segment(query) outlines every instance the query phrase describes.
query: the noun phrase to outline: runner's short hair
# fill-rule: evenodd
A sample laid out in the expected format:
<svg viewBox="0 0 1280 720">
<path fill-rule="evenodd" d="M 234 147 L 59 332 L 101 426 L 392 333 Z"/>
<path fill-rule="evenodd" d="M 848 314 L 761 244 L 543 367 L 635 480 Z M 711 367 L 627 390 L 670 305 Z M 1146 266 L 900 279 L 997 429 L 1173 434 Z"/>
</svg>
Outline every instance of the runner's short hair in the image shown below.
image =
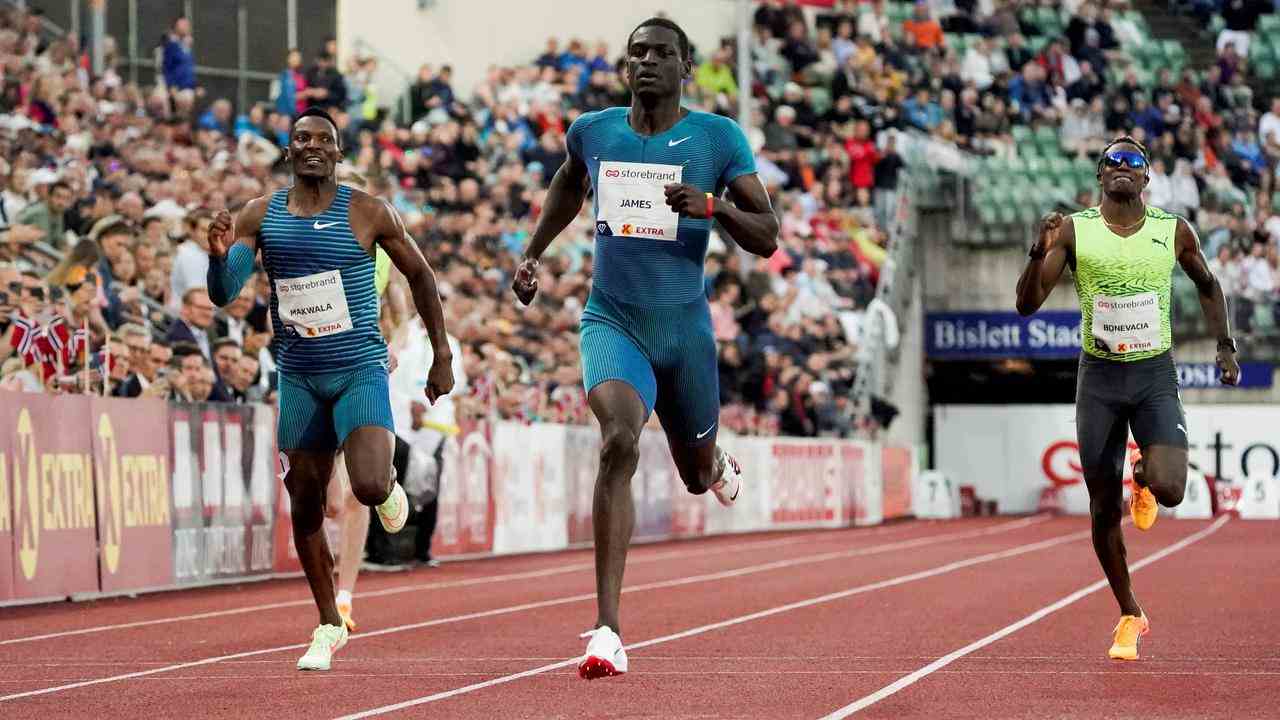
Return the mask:
<svg viewBox="0 0 1280 720">
<path fill-rule="evenodd" d="M 643 28 L 653 26 L 665 28 L 674 32 L 677 36 L 682 59 L 685 60 L 690 60 L 690 45 L 688 37 L 684 30 L 676 23 L 669 19 L 655 16 L 645 20 L 635 27 L 628 37 L 627 44 L 628 49 L 634 34 Z"/>
<path fill-rule="evenodd" d="M 335 120 L 326 109 L 318 106 L 309 106 L 295 118 L 291 126 L 295 126 L 298 122 L 307 117 L 316 117 L 324 119 L 334 128 L 335 134 L 335 140 L 341 148 L 341 135 L 338 130 Z"/>
</svg>

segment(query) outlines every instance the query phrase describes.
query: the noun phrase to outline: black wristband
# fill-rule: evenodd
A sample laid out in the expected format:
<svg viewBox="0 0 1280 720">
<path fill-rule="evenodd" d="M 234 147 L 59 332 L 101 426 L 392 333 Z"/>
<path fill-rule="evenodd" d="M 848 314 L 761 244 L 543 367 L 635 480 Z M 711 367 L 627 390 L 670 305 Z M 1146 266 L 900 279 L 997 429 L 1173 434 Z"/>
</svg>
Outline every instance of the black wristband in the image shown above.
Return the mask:
<svg viewBox="0 0 1280 720">
<path fill-rule="evenodd" d="M 1032 245 L 1028 253 L 1029 258 L 1038 260 L 1043 258 L 1047 255 L 1047 251 L 1041 243 L 1038 241 Z"/>
<path fill-rule="evenodd" d="M 1228 351 L 1234 354 L 1238 352 L 1236 343 L 1233 338 L 1228 337 L 1217 341 L 1217 347 L 1218 351 Z"/>
</svg>

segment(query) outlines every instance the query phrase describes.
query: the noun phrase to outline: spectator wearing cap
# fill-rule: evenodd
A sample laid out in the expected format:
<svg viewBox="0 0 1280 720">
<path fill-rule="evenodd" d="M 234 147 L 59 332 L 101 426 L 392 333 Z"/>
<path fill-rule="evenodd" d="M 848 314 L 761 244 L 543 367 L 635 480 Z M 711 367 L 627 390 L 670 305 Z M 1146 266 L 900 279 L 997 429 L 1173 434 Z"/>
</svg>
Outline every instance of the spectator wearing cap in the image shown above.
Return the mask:
<svg viewBox="0 0 1280 720">
<path fill-rule="evenodd" d="M 174 22 L 172 28 L 165 38 L 162 51 L 162 71 L 165 82 L 168 87 L 175 90 L 193 91 L 196 86 L 195 62 L 192 47 L 193 40 L 190 21 L 184 16 L 179 16 Z"/>
<path fill-rule="evenodd" d="M 213 343 L 214 339 L 211 335 L 214 318 L 215 309 L 204 286 L 188 289 L 182 297 L 182 304 L 178 318 L 174 320 L 165 338 L 166 343 L 188 342 L 197 347 L 206 361 L 211 361 L 213 354 Z"/>
<path fill-rule="evenodd" d="M 18 214 L 15 224 L 31 226 L 41 233 L 40 240 L 60 249 L 66 247 L 66 234 L 65 215 L 73 201 L 73 192 L 71 187 L 66 181 L 56 180 L 50 186 L 46 198 L 30 205 Z"/>
</svg>

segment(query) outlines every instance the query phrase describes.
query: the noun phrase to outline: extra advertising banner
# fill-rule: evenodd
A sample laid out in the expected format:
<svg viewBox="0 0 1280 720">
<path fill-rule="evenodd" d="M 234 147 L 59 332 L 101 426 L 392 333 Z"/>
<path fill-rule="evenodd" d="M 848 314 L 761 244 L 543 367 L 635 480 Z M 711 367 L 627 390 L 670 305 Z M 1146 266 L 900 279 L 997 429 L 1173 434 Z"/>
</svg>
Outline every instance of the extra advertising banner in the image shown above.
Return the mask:
<svg viewBox="0 0 1280 720">
<path fill-rule="evenodd" d="M 937 468 L 959 485 L 972 485 L 980 499 L 997 501 L 1001 513 L 1031 512 L 1037 508 L 1041 491 L 1048 488 L 1070 489 L 1083 483 L 1075 427 L 1075 407 L 1069 405 L 983 406 L 945 405 L 935 408 Z M 1190 462 L 1206 475 L 1215 478 L 1219 499 L 1231 500 L 1249 476 L 1274 477 L 1280 474 L 1280 445 L 1275 428 L 1280 427 L 1280 407 L 1269 405 L 1185 405 Z M 1125 482 L 1131 481 L 1131 470 L 1126 463 Z"/>
<path fill-rule="evenodd" d="M 172 508 L 169 471 L 171 455 L 168 404 L 160 400 L 94 398 L 90 400 L 97 503 L 100 588 L 105 592 L 168 586 L 174 583 L 172 556 Z"/>
<path fill-rule="evenodd" d="M 433 555 L 444 557 L 456 555 L 489 554 L 494 548 L 493 453 L 488 422 L 467 420 L 460 423 L 461 431 L 445 440 L 441 486 L 438 501 L 438 518 L 436 532 L 432 542 Z"/>
<path fill-rule="evenodd" d="M 35 394 L 2 393 L 0 399 L 0 484 L 5 484 L 12 515 L 12 597 L 19 599 L 61 596 L 98 590 L 97 530 L 90 425 L 82 419 L 89 417 L 89 399 L 85 397 L 52 397 Z"/>
</svg>

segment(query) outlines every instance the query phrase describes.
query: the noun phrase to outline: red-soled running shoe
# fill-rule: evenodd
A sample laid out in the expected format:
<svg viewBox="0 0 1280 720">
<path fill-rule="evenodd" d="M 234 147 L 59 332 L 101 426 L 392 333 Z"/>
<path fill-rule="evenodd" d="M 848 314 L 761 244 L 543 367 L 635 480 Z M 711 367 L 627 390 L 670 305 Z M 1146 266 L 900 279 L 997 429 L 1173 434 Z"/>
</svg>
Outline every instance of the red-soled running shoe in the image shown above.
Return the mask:
<svg viewBox="0 0 1280 720">
<path fill-rule="evenodd" d="M 584 655 L 577 665 L 580 677 L 588 680 L 625 674 L 628 669 L 628 660 L 620 637 L 607 625 L 583 633 L 580 637 L 590 638 Z"/>
</svg>

